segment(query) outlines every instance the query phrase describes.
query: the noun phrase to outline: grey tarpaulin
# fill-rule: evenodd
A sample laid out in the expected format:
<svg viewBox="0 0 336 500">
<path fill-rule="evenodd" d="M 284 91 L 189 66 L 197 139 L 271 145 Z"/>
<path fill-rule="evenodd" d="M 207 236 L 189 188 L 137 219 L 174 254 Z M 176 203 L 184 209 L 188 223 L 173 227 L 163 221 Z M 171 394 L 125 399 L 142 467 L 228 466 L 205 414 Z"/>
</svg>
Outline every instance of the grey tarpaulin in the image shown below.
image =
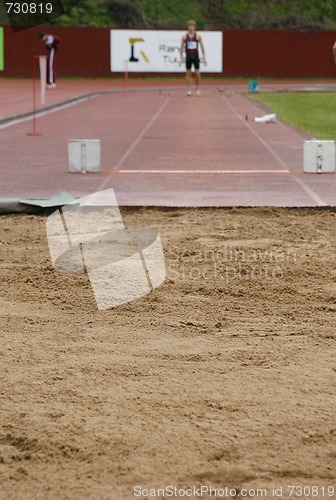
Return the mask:
<svg viewBox="0 0 336 500">
<path fill-rule="evenodd" d="M 74 202 L 77 199 L 67 192 L 61 192 L 51 197 L 43 198 L 9 199 L 11 198 L 0 199 L 0 214 L 13 214 L 17 213 L 34 214 L 47 214 L 51 212 L 55 209 L 64 205 Z"/>
</svg>

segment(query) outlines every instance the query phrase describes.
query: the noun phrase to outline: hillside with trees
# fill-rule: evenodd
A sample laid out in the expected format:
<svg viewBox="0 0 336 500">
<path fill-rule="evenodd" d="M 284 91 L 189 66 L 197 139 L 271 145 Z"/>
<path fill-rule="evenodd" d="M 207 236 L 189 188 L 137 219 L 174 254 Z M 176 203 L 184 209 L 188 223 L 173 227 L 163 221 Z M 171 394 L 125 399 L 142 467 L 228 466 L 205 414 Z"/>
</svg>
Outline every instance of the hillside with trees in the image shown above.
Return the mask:
<svg viewBox="0 0 336 500">
<path fill-rule="evenodd" d="M 72 12 L 71 16 L 65 16 L 59 21 L 63 24 L 88 24 L 124 27 L 177 28 L 183 27 L 187 19 L 194 18 L 198 21 L 199 27 L 204 28 L 277 29 L 332 29 L 336 27 L 336 1 L 330 0 L 190 0 L 82 0 Z"/>
<path fill-rule="evenodd" d="M 128 28 L 132 27 L 155 28 L 179 28 L 184 27 L 187 19 L 192 18 L 197 20 L 199 28 L 271 29 L 298 29 L 311 30 L 336 29 L 336 1 L 330 0 L 185 0 L 80 0 L 70 12 L 53 21 L 51 24 L 85 26 L 102 26 Z M 8 23 L 7 17 L 4 13 L 4 3 L 0 1 L 0 24 Z M 25 18 L 24 23 L 34 22 L 34 18 L 29 19 Z M 62 4 L 69 4 L 69 0 L 62 0 Z"/>
</svg>

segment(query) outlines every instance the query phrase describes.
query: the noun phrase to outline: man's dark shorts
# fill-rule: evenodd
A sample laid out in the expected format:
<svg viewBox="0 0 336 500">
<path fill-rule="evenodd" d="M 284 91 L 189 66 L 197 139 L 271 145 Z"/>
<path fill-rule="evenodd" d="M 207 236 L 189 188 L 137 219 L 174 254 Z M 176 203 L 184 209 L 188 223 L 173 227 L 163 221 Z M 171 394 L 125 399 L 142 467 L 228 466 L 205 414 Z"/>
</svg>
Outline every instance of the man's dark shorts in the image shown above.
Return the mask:
<svg viewBox="0 0 336 500">
<path fill-rule="evenodd" d="M 196 71 L 200 69 L 200 59 L 198 58 L 187 58 L 186 62 L 186 66 L 187 70 L 191 70 L 192 68 L 193 65 Z"/>
</svg>

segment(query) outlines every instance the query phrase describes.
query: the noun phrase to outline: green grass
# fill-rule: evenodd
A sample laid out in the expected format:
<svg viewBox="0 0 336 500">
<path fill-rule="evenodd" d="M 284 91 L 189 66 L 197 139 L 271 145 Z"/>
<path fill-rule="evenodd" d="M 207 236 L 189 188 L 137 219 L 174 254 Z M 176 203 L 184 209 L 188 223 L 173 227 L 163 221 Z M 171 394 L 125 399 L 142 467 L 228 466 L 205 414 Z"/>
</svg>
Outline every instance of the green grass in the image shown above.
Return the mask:
<svg viewBox="0 0 336 500">
<path fill-rule="evenodd" d="M 336 93 L 294 93 L 274 94 L 261 94 L 253 96 L 252 99 L 264 104 L 273 112 L 278 114 L 282 119 L 294 127 L 319 139 L 323 139 L 336 140 Z"/>
</svg>

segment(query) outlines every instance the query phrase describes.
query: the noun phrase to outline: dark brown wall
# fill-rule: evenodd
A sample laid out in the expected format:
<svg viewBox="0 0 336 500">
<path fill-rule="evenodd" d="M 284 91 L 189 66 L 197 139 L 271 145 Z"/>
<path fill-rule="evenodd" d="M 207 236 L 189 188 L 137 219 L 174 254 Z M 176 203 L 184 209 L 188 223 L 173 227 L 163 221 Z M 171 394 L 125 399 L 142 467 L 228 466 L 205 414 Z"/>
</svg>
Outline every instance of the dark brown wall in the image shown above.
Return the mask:
<svg viewBox="0 0 336 500">
<path fill-rule="evenodd" d="M 224 60 L 225 76 L 234 77 L 238 76 L 251 77 L 295 78 L 316 77 L 336 77 L 336 67 L 333 59 L 332 48 L 336 38 L 336 32 L 306 32 L 284 31 L 238 31 L 230 30 L 224 32 Z"/>
<path fill-rule="evenodd" d="M 332 54 L 332 47 L 336 39 L 336 32 L 253 31 L 224 30 L 224 66 L 223 77 L 271 77 L 276 78 L 331 77 L 336 77 L 336 69 Z M 59 53 L 57 71 L 60 77 L 80 77 L 103 78 L 111 77 L 110 66 L 110 30 L 106 28 L 79 28 L 53 27 L 46 30 L 60 36 L 62 40 Z M 41 28 L 36 28 L 12 34 L 10 27 L 5 27 L 5 70 L 2 75 L 10 77 L 31 77 L 32 56 L 44 53 L 44 46 L 37 38 Z M 212 48 L 207 46 L 208 52 Z"/>
<path fill-rule="evenodd" d="M 57 35 L 61 38 L 61 43 L 58 55 L 57 74 L 61 77 L 87 77 L 96 78 L 111 77 L 110 66 L 110 30 L 107 28 L 75 28 L 55 27 L 35 28 L 23 31 L 13 34 L 10 28 L 5 27 L 5 70 L 2 74 L 9 77 L 30 77 L 32 73 L 32 59 L 34 55 L 40 55 L 46 53 L 43 43 L 38 38 L 39 32 L 44 31 Z"/>
</svg>

